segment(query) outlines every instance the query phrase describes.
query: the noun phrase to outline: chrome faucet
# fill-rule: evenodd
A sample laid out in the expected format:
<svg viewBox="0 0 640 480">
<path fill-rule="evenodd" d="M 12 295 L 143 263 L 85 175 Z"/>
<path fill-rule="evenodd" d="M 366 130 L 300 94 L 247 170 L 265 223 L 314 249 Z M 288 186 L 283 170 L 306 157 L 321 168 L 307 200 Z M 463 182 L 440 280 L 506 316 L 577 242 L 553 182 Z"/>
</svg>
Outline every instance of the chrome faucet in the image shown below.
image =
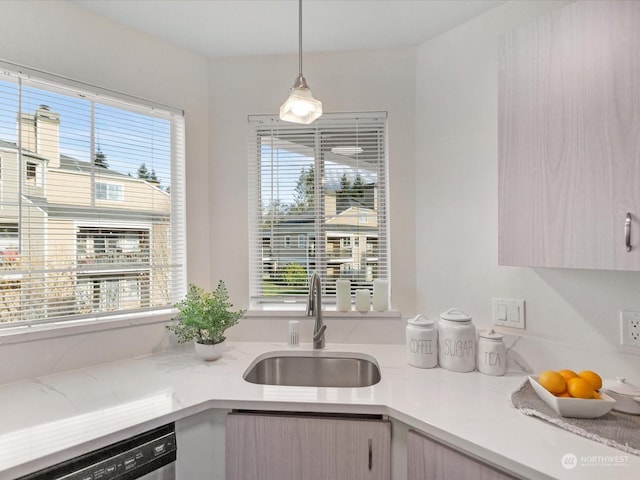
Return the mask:
<svg viewBox="0 0 640 480">
<path fill-rule="evenodd" d="M 313 345 L 314 349 L 323 349 L 325 346 L 325 338 L 324 333 L 327 327 L 323 324 L 322 315 L 322 293 L 321 280 L 318 273 L 314 272 L 309 279 L 309 289 L 306 315 L 311 316 L 315 314 L 315 322 L 313 336 Z"/>
</svg>

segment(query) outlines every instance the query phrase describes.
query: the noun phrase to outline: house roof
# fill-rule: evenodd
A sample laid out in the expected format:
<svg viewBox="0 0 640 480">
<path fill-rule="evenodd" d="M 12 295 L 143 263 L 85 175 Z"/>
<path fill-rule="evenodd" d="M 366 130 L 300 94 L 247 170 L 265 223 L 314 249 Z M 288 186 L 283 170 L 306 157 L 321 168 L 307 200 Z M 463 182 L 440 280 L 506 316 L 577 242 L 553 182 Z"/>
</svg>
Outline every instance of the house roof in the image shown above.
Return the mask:
<svg viewBox="0 0 640 480">
<path fill-rule="evenodd" d="M 71 171 L 75 171 L 83 173 L 91 173 L 92 165 L 90 162 L 81 161 L 63 154 L 60 154 L 60 169 Z M 127 178 L 135 178 L 128 175 L 97 165 L 94 167 L 99 169 L 103 172 L 108 172 L 109 175 L 122 177 Z"/>
<path fill-rule="evenodd" d="M 154 222 L 155 223 L 168 221 L 170 217 L 169 213 L 155 212 L 139 210 L 126 210 L 111 208 L 103 208 L 76 206 L 72 206 L 65 204 L 55 204 L 48 202 L 45 198 L 34 196 L 25 196 L 35 206 L 47 213 L 51 217 L 66 218 L 71 217 L 79 219 L 90 219 L 103 218 L 122 219 L 124 215 L 128 221 Z"/>
<path fill-rule="evenodd" d="M 88 162 L 79 160 L 64 154 L 60 154 L 60 170 L 81 172 L 82 173 L 91 173 L 92 164 Z M 114 176 L 128 178 L 135 178 L 122 173 L 97 165 L 95 167 L 108 174 Z M 18 150 L 17 143 L 0 139 L 0 148 Z M 34 152 L 23 149 L 23 154 L 27 156 L 46 160 L 46 158 Z"/>
<path fill-rule="evenodd" d="M 15 143 L 10 142 L 3 140 L 0 139 L 0 148 L 13 149 L 17 149 L 17 147 Z"/>
<path fill-rule="evenodd" d="M 276 235 L 287 235 L 309 233 L 314 232 L 314 214 L 310 211 L 305 211 L 285 216 L 283 220 L 275 223 L 273 227 Z M 328 218 L 325 223 L 325 229 L 327 234 L 353 233 L 377 233 L 378 229 L 377 226 L 366 225 L 361 223 L 335 223 L 336 219 L 354 215 L 345 213 L 354 208 L 358 211 L 364 211 L 376 214 L 374 210 L 364 207 L 356 201 L 353 201 L 355 205 L 335 216 Z M 271 236 L 271 226 L 267 226 L 262 228 L 263 233 L 262 237 L 267 238 Z"/>
</svg>

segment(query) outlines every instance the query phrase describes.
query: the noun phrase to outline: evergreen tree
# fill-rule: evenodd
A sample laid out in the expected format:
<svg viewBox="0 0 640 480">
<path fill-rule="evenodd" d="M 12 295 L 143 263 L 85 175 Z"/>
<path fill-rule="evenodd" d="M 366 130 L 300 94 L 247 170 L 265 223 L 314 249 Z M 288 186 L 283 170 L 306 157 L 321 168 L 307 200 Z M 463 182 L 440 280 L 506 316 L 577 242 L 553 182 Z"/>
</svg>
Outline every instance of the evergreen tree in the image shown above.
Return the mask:
<svg viewBox="0 0 640 480">
<path fill-rule="evenodd" d="M 108 168 L 107 158 L 105 154 L 102 151 L 99 145 L 98 145 L 96 150 L 94 164 L 97 166 L 104 168 Z"/>
<path fill-rule="evenodd" d="M 360 174 L 357 174 L 351 188 L 351 194 L 353 198 L 360 200 L 364 198 L 365 185 L 363 180 Z"/>
<path fill-rule="evenodd" d="M 268 203 L 268 205 L 264 207 L 263 212 L 263 218 L 274 218 L 281 217 L 285 216 L 288 212 L 290 206 L 284 203 L 280 199 L 276 199 Z"/>
<path fill-rule="evenodd" d="M 314 183 L 315 181 L 314 166 L 307 168 L 303 168 L 299 176 L 295 190 L 294 204 L 292 210 L 299 211 L 311 210 L 314 206 L 314 192 L 315 188 Z"/>
<path fill-rule="evenodd" d="M 160 182 L 154 169 L 149 171 L 145 163 L 142 163 L 137 171 L 137 178 L 141 179 L 160 187 Z"/>
<path fill-rule="evenodd" d="M 349 198 L 352 186 L 350 181 L 346 173 L 343 173 L 340 179 L 340 189 L 336 191 L 336 203 L 337 213 L 340 213 L 348 208 Z"/>
<path fill-rule="evenodd" d="M 142 163 L 137 172 L 138 178 L 146 180 L 150 180 L 150 174 L 145 164 L 146 163 Z"/>
</svg>

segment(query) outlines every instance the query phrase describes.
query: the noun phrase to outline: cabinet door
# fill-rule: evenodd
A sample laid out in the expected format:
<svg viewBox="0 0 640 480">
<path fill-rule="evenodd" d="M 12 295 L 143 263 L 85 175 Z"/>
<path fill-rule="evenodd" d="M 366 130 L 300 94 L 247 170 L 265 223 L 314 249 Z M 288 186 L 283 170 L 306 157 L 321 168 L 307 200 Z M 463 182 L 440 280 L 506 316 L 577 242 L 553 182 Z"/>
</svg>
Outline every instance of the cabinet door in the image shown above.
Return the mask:
<svg viewBox="0 0 640 480">
<path fill-rule="evenodd" d="M 499 101 L 499 264 L 504 265 L 538 266 L 627 270 L 640 270 L 640 71 L 640 1 L 577 1 L 503 36 L 500 43 Z M 630 215 L 632 251 L 628 252 L 625 243 L 625 222 L 627 211 Z"/>
<path fill-rule="evenodd" d="M 448 447 L 428 439 L 413 431 L 409 431 L 407 439 L 407 462 L 408 480 L 514 480 L 515 478 L 468 457 Z"/>
<path fill-rule="evenodd" d="M 388 421 L 282 415 L 232 413 L 227 416 L 226 461 L 226 480 L 381 480 L 390 479 L 390 425 Z"/>
</svg>

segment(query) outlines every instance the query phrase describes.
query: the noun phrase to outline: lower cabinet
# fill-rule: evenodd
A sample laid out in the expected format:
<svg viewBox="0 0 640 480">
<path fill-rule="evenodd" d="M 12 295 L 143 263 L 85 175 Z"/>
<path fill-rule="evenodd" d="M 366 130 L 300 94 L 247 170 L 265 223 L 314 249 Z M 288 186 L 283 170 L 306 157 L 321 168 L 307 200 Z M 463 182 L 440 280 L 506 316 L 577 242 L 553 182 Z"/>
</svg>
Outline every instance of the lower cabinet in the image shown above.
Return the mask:
<svg viewBox="0 0 640 480">
<path fill-rule="evenodd" d="M 226 480 L 389 480 L 391 476 L 391 457 L 390 450 L 391 432 L 390 423 L 382 418 L 365 416 L 352 417 L 297 414 L 284 414 L 257 412 L 233 412 L 228 414 L 226 425 Z"/>
<path fill-rule="evenodd" d="M 469 457 L 453 449 L 425 437 L 413 431 L 409 431 L 407 438 L 407 480 L 512 480 L 516 478 L 495 469 L 483 463 Z"/>
</svg>

